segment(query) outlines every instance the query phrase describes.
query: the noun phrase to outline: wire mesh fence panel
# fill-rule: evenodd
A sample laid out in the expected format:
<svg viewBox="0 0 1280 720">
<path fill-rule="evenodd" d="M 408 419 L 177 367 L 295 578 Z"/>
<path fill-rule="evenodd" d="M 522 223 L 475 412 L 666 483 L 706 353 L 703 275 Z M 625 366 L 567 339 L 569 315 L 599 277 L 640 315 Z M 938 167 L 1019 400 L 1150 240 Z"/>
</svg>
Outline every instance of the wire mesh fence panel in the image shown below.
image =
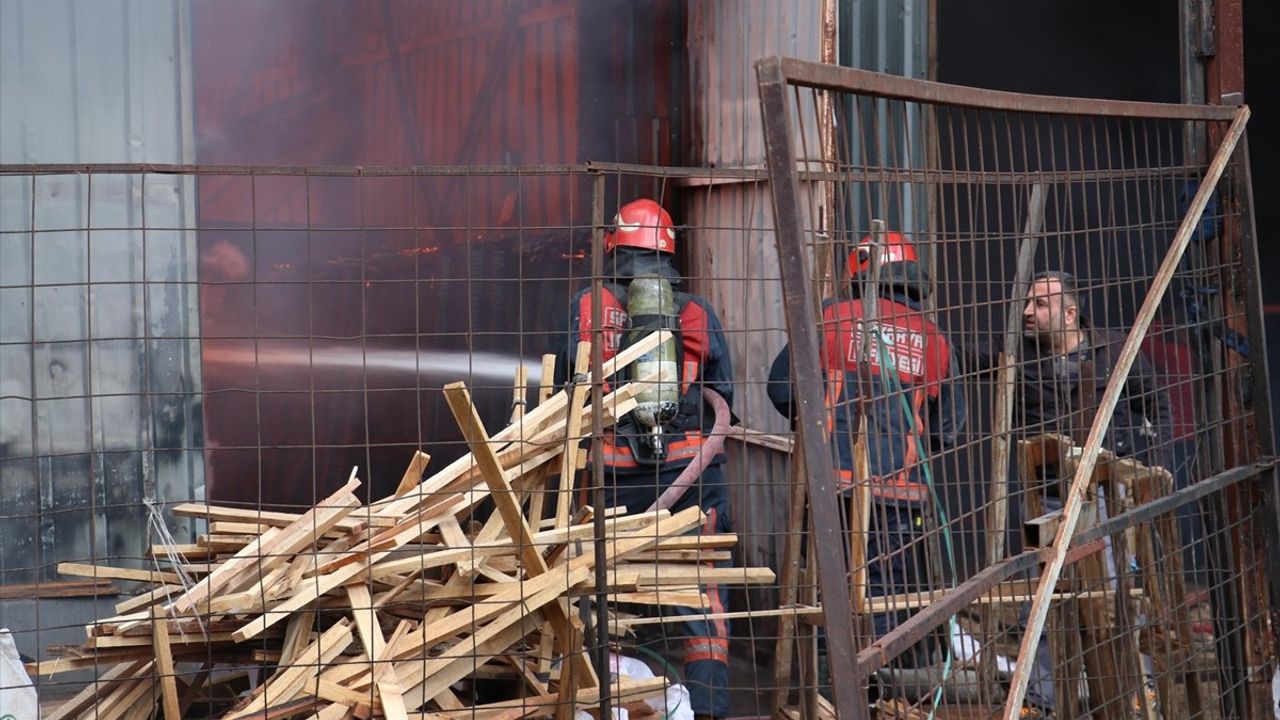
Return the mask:
<svg viewBox="0 0 1280 720">
<path fill-rule="evenodd" d="M 711 171 L 615 166 L 349 168 L 4 166 L 4 380 L 5 617 L 47 710 L 55 717 L 329 715 L 459 717 L 565 716 L 601 706 L 685 716 L 767 715 L 772 702 L 780 561 L 787 534 L 792 425 L 770 402 L 769 359 L 785 344 L 765 185 L 759 172 L 738 173 L 724 189 Z"/>
<path fill-rule="evenodd" d="M 51 716 L 572 717 L 587 710 L 711 717 L 859 715 L 994 715 L 1021 666 L 1032 672 L 1027 712 L 1059 715 L 1238 716 L 1252 709 L 1274 654 L 1268 621 L 1274 521 L 1267 403 L 1246 167 L 1233 155 L 1202 214 L 1192 211 L 1210 159 L 1183 157 L 1187 134 L 1226 139 L 1230 110 L 1077 104 L 1018 107 L 1001 95 L 955 96 L 859 74 L 794 78 L 764 103 L 771 171 L 614 165 L 478 167 L 3 166 L 0 170 L 0 481 L 4 617 Z M 1144 338 L 1080 504 L 1067 492 L 1130 327 Z M 1080 518 L 1045 620 L 1040 662 L 1018 662 L 1043 564 L 1052 558 L 1063 505 Z M 1175 237 L 1192 230 L 1154 321 L 1140 312 Z"/>
<path fill-rule="evenodd" d="M 1267 608 L 1269 562 L 1259 552 L 1274 531 L 1269 397 L 1261 353 L 1259 294 L 1245 154 L 1237 146 L 1248 110 L 1034 97 L 947 86 L 786 60 L 758 64 L 785 295 L 799 310 L 787 319 L 793 343 L 805 327 L 813 344 L 791 351 L 799 419 L 824 442 L 805 443 L 807 465 L 835 466 L 827 497 L 841 506 L 840 534 L 813 532 L 850 570 L 831 580 L 819 572 L 824 597 L 842 587 L 854 612 L 852 634 L 829 633 L 830 657 L 852 652 L 855 685 L 841 712 L 925 717 L 968 712 L 1121 718 L 1269 715 L 1273 642 Z M 1215 157 L 1188 157 L 1194 138 L 1209 138 Z M 839 695 L 844 676 L 818 669 L 816 677 Z M 805 396 L 802 373 L 820 383 Z M 826 623 L 842 621 L 826 602 Z M 824 478 L 809 478 L 815 494 Z"/>
</svg>

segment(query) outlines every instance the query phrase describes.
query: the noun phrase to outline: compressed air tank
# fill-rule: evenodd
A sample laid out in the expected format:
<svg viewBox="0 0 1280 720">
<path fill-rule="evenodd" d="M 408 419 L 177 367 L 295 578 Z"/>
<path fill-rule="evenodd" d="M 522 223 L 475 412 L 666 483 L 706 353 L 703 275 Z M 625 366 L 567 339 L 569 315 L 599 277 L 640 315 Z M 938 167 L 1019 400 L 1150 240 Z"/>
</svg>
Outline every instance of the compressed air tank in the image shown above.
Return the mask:
<svg viewBox="0 0 1280 720">
<path fill-rule="evenodd" d="M 679 351 L 674 333 L 672 337 L 641 357 L 635 364 L 634 377 L 641 378 L 656 374 L 658 381 L 647 385 L 636 397 L 638 404 L 633 413 L 637 422 L 647 428 L 656 429 L 676 418 L 679 407 Z M 627 309 L 632 325 L 627 344 L 631 344 L 660 329 L 677 329 L 679 321 L 675 313 L 674 291 L 669 280 L 659 277 L 637 277 L 629 285 Z"/>
</svg>

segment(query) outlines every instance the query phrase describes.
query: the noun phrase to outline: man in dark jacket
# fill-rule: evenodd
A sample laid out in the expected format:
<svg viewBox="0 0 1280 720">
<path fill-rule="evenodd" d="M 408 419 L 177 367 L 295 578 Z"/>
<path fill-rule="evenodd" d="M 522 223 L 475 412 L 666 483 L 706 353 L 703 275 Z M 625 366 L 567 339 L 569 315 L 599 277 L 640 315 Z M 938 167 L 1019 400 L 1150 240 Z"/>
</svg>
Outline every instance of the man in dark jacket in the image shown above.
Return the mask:
<svg viewBox="0 0 1280 720">
<path fill-rule="evenodd" d="M 602 293 L 602 321 L 593 323 L 590 287 L 579 292 L 572 301 L 568 335 L 557 362 L 558 383 L 567 381 L 579 342 L 603 336 L 602 358 L 609 360 L 623 348 L 631 327 L 666 327 L 676 332 L 675 373 L 662 379 L 679 380 L 678 409 L 655 430 L 640 413 L 630 413 L 603 437 L 604 485 L 609 506 L 625 506 L 629 514 L 647 511 L 694 461 L 703 466 L 699 477 L 669 509 L 673 513 L 698 505 L 708 515 L 703 534 L 731 533 L 728 489 L 722 474 L 723 452 L 708 458 L 700 457 L 715 420 L 715 411 L 702 390 L 708 388 L 725 401 L 721 413 L 726 423 L 733 397 L 731 362 L 721 323 L 707 301 L 698 295 L 679 291 L 682 278 L 674 267 L 675 231 L 670 215 L 654 200 L 640 198 L 621 207 L 615 220 L 615 228 L 605 236 L 607 278 Z M 703 620 L 701 611 L 678 607 L 671 611 L 688 616 L 684 650 L 685 675 L 691 697 L 691 708 L 698 718 L 724 718 L 729 712 L 728 677 L 728 628 L 726 619 Z M 663 316 L 631 317 L 627 309 L 637 307 L 631 295 L 653 287 L 657 278 L 670 285 L 671 301 L 645 306 Z M 703 585 L 712 613 L 724 613 L 727 607 L 727 588 Z"/>
<path fill-rule="evenodd" d="M 1066 272 L 1050 271 L 1037 274 L 1030 287 L 1023 314 L 1024 331 L 1019 360 L 1019 377 L 1013 423 L 1020 435 L 1063 434 L 1081 445 L 1087 436 L 1125 336 L 1121 333 L 1091 328 L 1085 309 L 1085 303 L 1075 278 Z M 1158 381 L 1154 367 L 1140 354 L 1133 365 L 1102 445 L 1120 457 L 1132 457 L 1148 465 L 1167 466 L 1163 455 L 1172 423 L 1168 394 Z M 985 348 L 974 348 L 966 353 L 968 370 L 989 371 L 998 365 L 998 354 Z M 1050 497 L 1058 496 L 1058 487 L 1045 488 Z"/>
<path fill-rule="evenodd" d="M 1014 419 L 1015 432 L 1025 438 L 1043 434 L 1062 434 L 1083 445 L 1093 422 L 1125 336 L 1121 333 L 1092 328 L 1085 310 L 1085 298 L 1072 274 L 1049 270 L 1034 277 L 1023 312 L 1024 321 Z M 1134 362 L 1102 445 L 1120 457 L 1132 457 L 1149 466 L 1168 466 L 1166 457 L 1172 419 L 1168 397 L 1149 361 L 1140 354 Z M 1055 705 L 1047 643 L 1041 641 L 1027 697 L 1030 703 L 1050 712 Z M 1046 511 L 1060 511 L 1069 477 L 1055 476 L 1051 468 L 1042 468 Z M 980 346 L 964 352 L 969 370 L 990 371 L 999 365 L 999 354 Z M 1106 557 L 1114 572 L 1114 560 L 1108 545 Z"/>
<path fill-rule="evenodd" d="M 954 381 L 959 369 L 949 339 L 921 312 L 921 303 L 931 290 L 928 279 L 918 264 L 914 245 L 902 234 L 890 231 L 879 246 L 866 236 L 848 256 L 849 299 L 824 302 L 820 361 L 825 377 L 826 403 L 842 498 L 841 505 L 847 514 L 855 484 L 867 484 L 871 501 L 870 519 L 866 535 L 866 578 L 868 595 L 879 596 L 929 590 L 931 586 L 922 538 L 926 512 L 934 505 L 934 454 L 955 447 L 966 420 L 964 391 Z M 769 379 L 768 395 L 779 412 L 794 418 L 789 348 L 784 347 L 773 363 Z M 880 637 L 904 620 L 903 614 L 880 613 L 873 616 L 874 633 Z M 878 253 L 880 266 L 872 318 L 864 284 L 869 282 L 873 253 Z M 858 477 L 858 468 L 865 463 L 867 477 Z M 860 436 L 866 459 L 858 457 Z"/>
</svg>

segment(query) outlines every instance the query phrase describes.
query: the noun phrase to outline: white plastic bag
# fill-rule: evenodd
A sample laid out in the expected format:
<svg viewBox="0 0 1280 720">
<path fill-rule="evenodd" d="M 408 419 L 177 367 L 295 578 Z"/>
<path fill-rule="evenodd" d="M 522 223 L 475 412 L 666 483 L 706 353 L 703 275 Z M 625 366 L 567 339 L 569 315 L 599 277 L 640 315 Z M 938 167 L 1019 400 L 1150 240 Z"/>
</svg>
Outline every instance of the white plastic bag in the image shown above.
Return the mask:
<svg viewBox="0 0 1280 720">
<path fill-rule="evenodd" d="M 26 671 L 10 632 L 7 628 L 0 630 L 0 720 L 39 720 L 37 692 Z"/>
<path fill-rule="evenodd" d="M 644 700 L 654 710 L 657 719 L 674 720 L 694 720 L 694 715 L 691 708 L 689 691 L 681 684 L 672 684 L 667 687 L 665 696 L 657 696 Z M 610 664 L 613 674 L 627 679 L 638 680 L 655 677 L 647 664 L 635 658 L 610 654 Z M 611 711 L 614 720 L 629 720 L 629 712 L 623 708 L 613 707 Z M 575 720 L 590 720 L 591 716 L 579 710 Z"/>
</svg>

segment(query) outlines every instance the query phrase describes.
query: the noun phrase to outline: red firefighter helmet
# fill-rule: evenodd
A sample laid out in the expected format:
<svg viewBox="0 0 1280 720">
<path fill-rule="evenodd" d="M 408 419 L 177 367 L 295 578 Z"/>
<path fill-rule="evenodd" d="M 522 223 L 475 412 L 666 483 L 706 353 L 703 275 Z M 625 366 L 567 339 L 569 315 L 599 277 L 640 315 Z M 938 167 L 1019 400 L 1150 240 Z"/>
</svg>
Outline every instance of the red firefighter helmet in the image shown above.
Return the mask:
<svg viewBox="0 0 1280 720">
<path fill-rule="evenodd" d="M 918 263 L 918 257 L 913 243 L 903 234 L 891 231 L 884 234 L 884 243 L 880 251 L 880 264 L 883 269 L 891 263 Z M 868 235 L 863 237 L 850 254 L 848 260 L 848 275 L 853 280 L 871 269 L 871 254 L 875 248 L 872 237 Z"/>
<path fill-rule="evenodd" d="M 610 252 L 619 246 L 625 246 L 671 253 L 675 253 L 675 227 L 670 215 L 653 199 L 641 198 L 628 203 L 620 208 L 614 220 L 615 229 L 605 235 L 605 251 Z"/>
</svg>

